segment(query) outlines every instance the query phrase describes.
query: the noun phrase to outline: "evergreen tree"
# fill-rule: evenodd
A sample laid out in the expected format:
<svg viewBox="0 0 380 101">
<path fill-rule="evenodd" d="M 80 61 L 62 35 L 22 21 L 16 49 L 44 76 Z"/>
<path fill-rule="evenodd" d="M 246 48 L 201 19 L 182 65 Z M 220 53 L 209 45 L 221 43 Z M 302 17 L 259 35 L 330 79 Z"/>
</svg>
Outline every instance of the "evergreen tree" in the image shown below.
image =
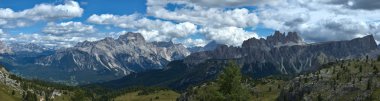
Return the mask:
<svg viewBox="0 0 380 101">
<path fill-rule="evenodd" d="M 367 82 L 367 85 L 366 90 L 370 90 L 371 88 L 371 80 L 370 78 Z"/>
<path fill-rule="evenodd" d="M 323 97 L 322 99 L 321 94 L 318 94 L 317 99 L 317 101 L 323 101 Z"/>
<path fill-rule="evenodd" d="M 85 92 L 81 90 L 77 90 L 74 92 L 74 96 L 70 99 L 73 101 L 82 101 L 86 99 L 85 94 Z"/>
<path fill-rule="evenodd" d="M 379 71 L 377 67 L 375 66 L 373 66 L 374 71 L 372 72 L 375 74 L 379 73 Z"/>
<path fill-rule="evenodd" d="M 272 90 L 272 88 L 270 86 L 268 89 L 268 92 L 271 92 Z"/>
<path fill-rule="evenodd" d="M 229 62 L 228 66 L 225 68 L 219 76 L 217 82 L 220 86 L 219 88 L 219 92 L 224 95 L 226 101 L 244 101 L 248 100 L 249 97 L 248 92 L 243 85 L 241 81 L 242 79 L 242 74 L 241 74 L 239 66 L 235 63 L 233 62 Z"/>
<path fill-rule="evenodd" d="M 200 101 L 248 101 L 249 99 L 249 93 L 247 89 L 245 87 L 242 82 L 242 75 L 238 66 L 238 65 L 232 62 L 229 62 L 227 66 L 221 72 L 216 81 L 216 82 L 209 83 L 202 87 L 198 88 L 197 88 L 192 92 L 195 94 L 194 98 Z"/>
<path fill-rule="evenodd" d="M 37 101 L 38 99 L 37 100 L 37 95 L 29 91 L 27 91 L 25 96 L 24 97 L 24 101 Z"/>
</svg>

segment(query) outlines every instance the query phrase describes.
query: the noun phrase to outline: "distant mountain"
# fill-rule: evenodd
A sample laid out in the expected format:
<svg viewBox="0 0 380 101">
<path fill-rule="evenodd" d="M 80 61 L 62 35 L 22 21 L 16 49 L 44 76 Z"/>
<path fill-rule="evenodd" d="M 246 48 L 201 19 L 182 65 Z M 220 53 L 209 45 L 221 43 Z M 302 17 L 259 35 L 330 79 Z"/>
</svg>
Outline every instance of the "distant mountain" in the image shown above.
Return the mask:
<svg viewBox="0 0 380 101">
<path fill-rule="evenodd" d="M 188 48 L 188 50 L 192 53 L 206 51 L 211 51 L 224 44 L 219 44 L 215 41 L 212 41 L 210 42 L 206 45 L 202 47 L 199 46 L 193 47 Z"/>
<path fill-rule="evenodd" d="M 10 43 L 9 48 L 10 46 L 10 49 L 14 52 L 26 52 L 31 53 L 29 52 L 39 53 L 49 50 L 54 50 L 49 48 L 48 48 L 44 46 L 31 43 Z"/>
<path fill-rule="evenodd" d="M 139 73 L 128 76 L 118 80 L 116 80 L 100 84 L 111 88 L 120 87 L 124 87 L 141 85 L 148 86 L 164 86 L 182 90 L 186 89 L 188 86 L 195 85 L 214 79 L 216 75 L 222 70 L 228 61 L 234 61 L 240 65 L 244 74 L 250 77 L 257 78 L 261 78 L 273 75 L 293 75 L 305 72 L 318 70 L 321 65 L 334 61 L 344 59 L 348 59 L 360 57 L 365 57 L 367 54 L 378 51 L 376 43 L 372 35 L 345 41 L 337 41 L 307 44 L 299 37 L 297 33 L 292 32 L 285 34 L 276 31 L 274 35 L 266 37 L 268 39 L 258 39 L 254 38 L 244 41 L 242 47 L 234 47 L 223 45 L 212 51 L 197 52 L 188 56 L 182 61 L 174 61 L 170 63 L 166 69 Z"/>
<path fill-rule="evenodd" d="M 9 53 L 11 53 L 11 49 L 8 47 L 9 46 L 4 43 L 4 42 L 0 41 L 0 54 Z"/>
<path fill-rule="evenodd" d="M 134 72 L 140 72 L 155 69 L 163 69 L 170 61 L 182 59 L 191 53 L 183 45 L 170 42 L 147 42 L 140 33 L 132 33 L 130 32 L 120 36 L 118 39 L 108 38 L 93 42 L 86 41 L 79 43 L 75 46 L 70 48 L 62 49 L 57 50 L 55 53 L 46 56 L 36 57 L 30 64 L 25 63 L 19 64 L 16 62 L 8 63 L 7 67 L 14 67 L 13 71 L 22 75 L 29 77 L 55 81 L 60 81 L 65 82 L 69 81 L 74 84 L 79 83 L 87 83 L 111 80 L 119 78 Z"/>
<path fill-rule="evenodd" d="M 222 46 L 217 48 L 213 51 L 209 52 L 200 52 L 192 54 L 185 58 L 185 62 L 189 64 L 197 64 L 209 59 L 235 59 L 241 64 L 247 65 L 247 69 L 258 72 L 255 67 L 249 66 L 250 64 L 255 63 L 264 63 L 268 62 L 272 64 L 276 67 L 275 69 L 283 74 L 292 74 L 310 70 L 315 70 L 319 66 L 325 63 L 337 60 L 343 59 L 347 59 L 360 56 L 363 56 L 373 51 L 378 49 L 375 41 L 372 35 L 367 36 L 347 41 L 338 41 L 307 44 L 303 42 L 301 37 L 299 37 L 297 33 L 290 32 L 286 35 L 276 31 L 274 35 L 266 37 L 268 39 L 260 39 L 252 38 L 247 40 L 243 42 L 242 47 L 234 47 Z"/>
</svg>

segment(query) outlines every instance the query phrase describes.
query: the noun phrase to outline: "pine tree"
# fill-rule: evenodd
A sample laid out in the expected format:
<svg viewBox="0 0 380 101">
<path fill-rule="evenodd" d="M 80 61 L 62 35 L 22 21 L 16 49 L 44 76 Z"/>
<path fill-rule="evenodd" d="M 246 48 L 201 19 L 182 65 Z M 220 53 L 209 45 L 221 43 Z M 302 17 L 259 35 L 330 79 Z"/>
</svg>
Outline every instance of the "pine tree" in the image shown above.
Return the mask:
<svg viewBox="0 0 380 101">
<path fill-rule="evenodd" d="M 378 74 L 379 72 L 378 68 L 375 66 L 373 66 L 374 71 L 373 72 L 374 74 Z"/>
<path fill-rule="evenodd" d="M 317 99 L 317 101 L 323 101 L 323 97 L 322 99 L 321 94 L 318 94 Z"/>
<path fill-rule="evenodd" d="M 37 95 L 29 91 L 27 91 L 25 97 L 24 95 L 24 100 L 27 101 L 37 101 L 38 99 L 37 100 Z"/>
<path fill-rule="evenodd" d="M 227 101 L 244 101 L 248 100 L 248 92 L 242 84 L 241 79 L 242 81 L 242 74 L 241 74 L 239 66 L 235 63 L 230 61 L 228 65 L 219 76 L 217 82 L 220 86 L 219 92 L 224 95 Z"/>
<path fill-rule="evenodd" d="M 335 67 L 333 67 L 333 71 L 332 74 L 335 74 L 335 70 L 336 72 Z"/>
<path fill-rule="evenodd" d="M 370 90 L 371 88 L 371 80 L 370 78 L 367 82 L 367 85 L 366 90 Z"/>
<path fill-rule="evenodd" d="M 272 88 L 270 86 L 268 89 L 268 92 L 271 92 L 272 90 Z"/>
<path fill-rule="evenodd" d="M 209 83 L 202 87 L 197 88 L 193 91 L 195 95 L 194 94 L 194 98 L 200 101 L 248 101 L 249 99 L 249 92 L 243 84 L 242 79 L 242 75 L 240 71 L 240 68 L 235 63 L 231 62 L 228 63 L 228 64 L 219 75 L 216 81 L 217 82 L 213 82 Z"/>
</svg>

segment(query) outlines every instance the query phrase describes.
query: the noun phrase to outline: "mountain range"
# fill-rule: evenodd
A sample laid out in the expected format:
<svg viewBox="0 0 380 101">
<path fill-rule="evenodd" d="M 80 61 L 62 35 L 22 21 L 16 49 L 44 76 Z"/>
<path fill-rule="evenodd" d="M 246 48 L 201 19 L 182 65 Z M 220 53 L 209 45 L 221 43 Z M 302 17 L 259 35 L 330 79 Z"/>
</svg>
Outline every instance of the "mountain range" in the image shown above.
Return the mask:
<svg viewBox="0 0 380 101">
<path fill-rule="evenodd" d="M 236 47 L 219 44 L 213 41 L 203 47 L 197 47 L 187 48 L 180 44 L 175 44 L 171 41 L 165 42 L 147 42 L 141 34 L 130 32 L 120 36 L 116 39 L 108 38 L 92 42 L 86 41 L 79 43 L 73 47 L 49 51 L 45 48 L 36 46 L 23 48 L 18 47 L 14 48 L 0 47 L 2 51 L 0 62 L 6 66 L 6 68 L 15 74 L 30 78 L 35 78 L 39 79 L 76 85 L 79 84 L 87 84 L 97 82 L 104 82 L 103 85 L 110 84 L 117 86 L 156 85 L 167 86 L 180 89 L 192 85 L 204 82 L 213 79 L 217 73 L 221 70 L 228 61 L 234 61 L 241 65 L 243 73 L 254 78 L 260 78 L 272 75 L 293 75 L 305 72 L 317 70 L 320 65 L 337 60 L 347 59 L 366 56 L 378 50 L 376 43 L 372 35 L 367 36 L 351 40 L 314 43 L 306 43 L 296 32 L 282 33 L 277 31 L 272 35 L 260 39 L 252 38 L 244 41 L 240 47 Z M 27 56 L 23 55 L 20 56 L 21 51 L 15 50 L 22 50 L 36 53 L 36 55 Z M 9 53 L 11 48 L 15 51 Z"/>
<path fill-rule="evenodd" d="M 347 59 L 351 59 L 359 57 L 364 57 L 379 50 L 372 35 L 367 36 L 350 40 L 306 44 L 303 40 L 297 33 L 291 32 L 287 34 L 276 31 L 274 35 L 269 36 L 265 39 L 260 39 L 252 38 L 245 41 L 241 47 L 235 47 L 223 45 L 218 47 L 214 50 L 194 53 L 188 56 L 183 60 L 173 61 L 168 64 L 167 68 L 160 70 L 156 70 L 138 73 L 127 76 L 121 79 L 98 84 L 111 88 L 138 86 L 161 86 L 173 88 L 179 90 L 184 90 L 190 86 L 198 85 L 211 80 L 215 79 L 217 74 L 224 68 L 229 61 L 234 61 L 239 64 L 243 73 L 247 76 L 257 79 L 273 75 L 295 75 L 306 72 L 310 72 L 318 70 L 321 65 L 339 60 Z"/>
<path fill-rule="evenodd" d="M 181 44 L 175 44 L 172 42 L 147 42 L 141 34 L 137 33 L 128 33 L 121 35 L 118 39 L 108 38 L 93 42 L 86 41 L 79 43 L 73 47 L 56 50 L 54 53 L 47 55 L 35 57 L 28 63 L 18 63 L 19 60 L 24 58 L 13 59 L 12 57 L 17 57 L 17 55 L 12 54 L 8 55 L 10 62 L 4 63 L 10 65 L 6 67 L 13 67 L 9 69 L 18 74 L 35 78 L 57 81 L 82 81 L 79 83 L 94 82 L 105 81 L 119 78 L 129 74 L 132 72 L 139 72 L 154 69 L 163 69 L 168 62 L 175 60 L 182 59 L 191 53 Z"/>
</svg>

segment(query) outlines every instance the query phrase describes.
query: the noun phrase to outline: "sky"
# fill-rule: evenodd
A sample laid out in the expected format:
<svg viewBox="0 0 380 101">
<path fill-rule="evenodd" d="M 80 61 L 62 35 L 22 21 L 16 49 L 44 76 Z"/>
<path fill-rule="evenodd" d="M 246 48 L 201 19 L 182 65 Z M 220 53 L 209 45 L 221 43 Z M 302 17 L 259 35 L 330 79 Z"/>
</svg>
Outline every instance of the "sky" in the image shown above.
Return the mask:
<svg viewBox="0 0 380 101">
<path fill-rule="evenodd" d="M 0 0 L 0 40 L 10 43 L 33 43 L 50 47 L 71 47 L 78 43 L 86 40 L 91 41 L 96 41 L 108 37 L 116 38 L 120 35 L 130 32 L 137 32 L 142 34 L 147 41 L 172 41 L 176 43 L 183 43 L 186 47 L 203 46 L 213 40 L 219 43 L 234 46 L 240 46 L 244 40 L 251 38 L 264 38 L 278 30 L 282 32 L 296 32 L 300 34 L 306 42 L 321 42 L 328 41 L 347 40 L 372 34 L 375 37 L 376 41 L 380 41 L 380 0 L 75 0 L 7 0 Z"/>
</svg>

